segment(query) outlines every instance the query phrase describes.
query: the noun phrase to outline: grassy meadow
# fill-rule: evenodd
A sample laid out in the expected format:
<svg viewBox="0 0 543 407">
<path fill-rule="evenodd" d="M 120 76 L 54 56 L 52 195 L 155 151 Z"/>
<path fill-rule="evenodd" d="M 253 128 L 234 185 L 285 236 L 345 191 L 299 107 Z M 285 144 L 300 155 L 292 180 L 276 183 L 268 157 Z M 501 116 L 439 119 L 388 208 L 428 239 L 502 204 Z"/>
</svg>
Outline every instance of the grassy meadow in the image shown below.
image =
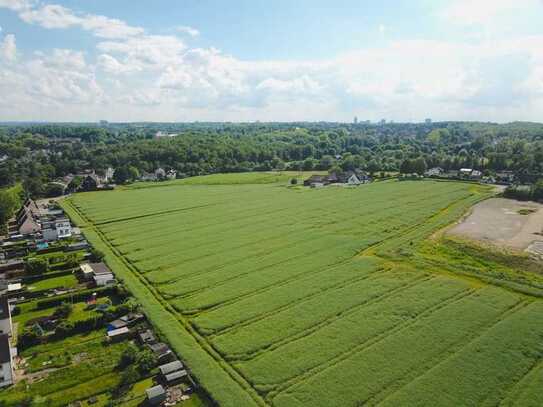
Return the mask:
<svg viewBox="0 0 543 407">
<path fill-rule="evenodd" d="M 493 194 L 488 187 L 465 183 L 430 181 L 386 181 L 350 188 L 332 186 L 318 189 L 286 186 L 293 174 L 224 174 L 163 183 L 141 184 L 115 191 L 77 194 L 62 203 L 93 244 L 105 252 L 107 262 L 140 301 L 154 324 L 167 338 L 214 400 L 225 406 L 282 406 L 433 405 L 529 404 L 537 399 L 543 366 L 543 303 L 539 299 L 539 278 L 531 278 L 521 262 L 508 262 L 496 255 L 482 254 L 461 242 L 450 242 L 435 233 L 463 215 L 473 204 Z"/>
</svg>

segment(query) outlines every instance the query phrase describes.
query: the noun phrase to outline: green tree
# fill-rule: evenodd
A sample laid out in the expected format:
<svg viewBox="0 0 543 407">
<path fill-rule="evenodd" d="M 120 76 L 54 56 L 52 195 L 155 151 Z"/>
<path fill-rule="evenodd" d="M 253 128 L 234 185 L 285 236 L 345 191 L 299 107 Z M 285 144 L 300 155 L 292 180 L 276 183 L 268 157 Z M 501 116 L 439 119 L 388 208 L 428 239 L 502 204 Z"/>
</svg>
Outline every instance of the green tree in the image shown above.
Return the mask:
<svg viewBox="0 0 543 407">
<path fill-rule="evenodd" d="M 90 260 L 95 263 L 97 263 L 102 262 L 105 256 L 103 252 L 95 248 L 92 248 L 90 251 Z"/>
<path fill-rule="evenodd" d="M 135 365 L 131 365 L 124 369 L 121 375 L 120 385 L 124 387 L 130 384 L 134 383 L 140 379 L 140 375 Z"/>
<path fill-rule="evenodd" d="M 49 183 L 47 184 L 46 184 L 44 189 L 44 193 L 46 197 L 55 197 L 62 196 L 64 193 L 64 186 L 58 183 Z"/>
<path fill-rule="evenodd" d="M 426 170 L 427 170 L 427 166 L 426 162 L 423 157 L 419 157 L 413 161 L 413 172 L 415 172 L 420 175 L 423 175 Z"/>
<path fill-rule="evenodd" d="M 25 266 L 26 272 L 31 275 L 41 275 L 47 272 L 48 270 L 48 263 L 46 260 L 38 258 L 30 258 L 26 261 Z"/>
<path fill-rule="evenodd" d="M 120 359 L 118 363 L 118 367 L 122 369 L 126 368 L 127 366 L 131 365 L 137 360 L 138 356 L 138 348 L 132 343 L 130 343 L 126 349 L 122 352 Z"/>
<path fill-rule="evenodd" d="M 543 201 L 543 179 L 539 179 L 541 180 L 537 181 L 533 188 L 532 195 L 534 200 L 539 201 Z"/>
<path fill-rule="evenodd" d="M 138 371 L 142 374 L 148 373 L 150 371 L 156 366 L 158 362 L 157 358 L 154 353 L 148 349 L 144 349 L 146 350 L 141 351 L 137 354 L 136 363 Z"/>
</svg>

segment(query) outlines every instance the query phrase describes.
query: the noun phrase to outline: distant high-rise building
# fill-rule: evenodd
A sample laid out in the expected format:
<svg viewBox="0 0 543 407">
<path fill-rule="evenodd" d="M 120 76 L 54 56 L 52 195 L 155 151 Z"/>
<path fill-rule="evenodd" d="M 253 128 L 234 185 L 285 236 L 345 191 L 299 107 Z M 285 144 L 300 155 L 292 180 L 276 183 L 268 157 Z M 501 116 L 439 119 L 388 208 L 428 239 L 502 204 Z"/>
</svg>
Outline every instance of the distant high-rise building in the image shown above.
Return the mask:
<svg viewBox="0 0 543 407">
<path fill-rule="evenodd" d="M 431 124 L 432 123 L 432 119 L 430 118 L 426 118 L 425 121 L 426 124 Z"/>
<path fill-rule="evenodd" d="M 355 125 L 358 124 L 358 118 L 359 117 L 355 116 L 353 122 Z"/>
<path fill-rule="evenodd" d="M 381 119 L 380 122 L 381 126 L 382 125 L 386 124 L 386 119 Z"/>
</svg>

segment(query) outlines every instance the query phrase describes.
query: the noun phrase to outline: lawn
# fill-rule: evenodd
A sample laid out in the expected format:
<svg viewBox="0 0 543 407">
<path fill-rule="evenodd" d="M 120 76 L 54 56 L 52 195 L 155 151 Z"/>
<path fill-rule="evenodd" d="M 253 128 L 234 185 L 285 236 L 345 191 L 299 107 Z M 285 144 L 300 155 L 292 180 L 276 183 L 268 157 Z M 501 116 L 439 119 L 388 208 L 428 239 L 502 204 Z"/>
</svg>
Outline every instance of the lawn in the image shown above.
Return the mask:
<svg viewBox="0 0 543 407">
<path fill-rule="evenodd" d="M 48 290 L 56 288 L 72 288 L 78 285 L 78 281 L 76 277 L 72 274 L 62 275 L 63 276 L 49 278 L 34 282 L 30 283 L 28 286 L 28 291 L 37 291 Z"/>
<path fill-rule="evenodd" d="M 493 194 L 488 187 L 465 183 L 432 181 L 384 181 L 352 188 L 330 187 L 317 189 L 286 187 L 291 174 L 280 176 L 265 174 L 218 175 L 124 189 L 115 192 L 78 194 L 63 203 L 90 241 L 106 254 L 106 261 L 139 300 L 157 328 L 162 331 L 212 397 L 222 405 L 320 406 L 434 404 L 438 398 L 445 405 L 469 405 L 527 400 L 537 390 L 543 357 L 543 305 L 529 284 L 532 280 L 497 257 L 476 263 L 477 250 L 452 253 L 447 242 L 433 234 L 460 217 L 471 205 Z M 486 276 L 482 265 L 499 264 L 500 276 Z M 520 392 L 518 385 L 526 381 L 528 388 Z"/>
</svg>

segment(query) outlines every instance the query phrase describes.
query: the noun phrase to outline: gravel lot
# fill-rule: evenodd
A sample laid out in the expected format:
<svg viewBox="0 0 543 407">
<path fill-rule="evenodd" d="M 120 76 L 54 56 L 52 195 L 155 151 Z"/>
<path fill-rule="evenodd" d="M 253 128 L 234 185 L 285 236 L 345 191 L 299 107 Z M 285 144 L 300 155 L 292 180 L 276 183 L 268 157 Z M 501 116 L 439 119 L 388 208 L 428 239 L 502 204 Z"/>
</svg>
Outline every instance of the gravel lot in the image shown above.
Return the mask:
<svg viewBox="0 0 543 407">
<path fill-rule="evenodd" d="M 513 200 L 500 198 L 493 198 L 482 202 L 473 207 L 472 213 L 460 223 L 447 232 L 454 235 L 482 241 L 496 245 L 517 250 L 528 250 L 543 255 L 543 205 L 532 202 L 521 202 Z"/>
</svg>

